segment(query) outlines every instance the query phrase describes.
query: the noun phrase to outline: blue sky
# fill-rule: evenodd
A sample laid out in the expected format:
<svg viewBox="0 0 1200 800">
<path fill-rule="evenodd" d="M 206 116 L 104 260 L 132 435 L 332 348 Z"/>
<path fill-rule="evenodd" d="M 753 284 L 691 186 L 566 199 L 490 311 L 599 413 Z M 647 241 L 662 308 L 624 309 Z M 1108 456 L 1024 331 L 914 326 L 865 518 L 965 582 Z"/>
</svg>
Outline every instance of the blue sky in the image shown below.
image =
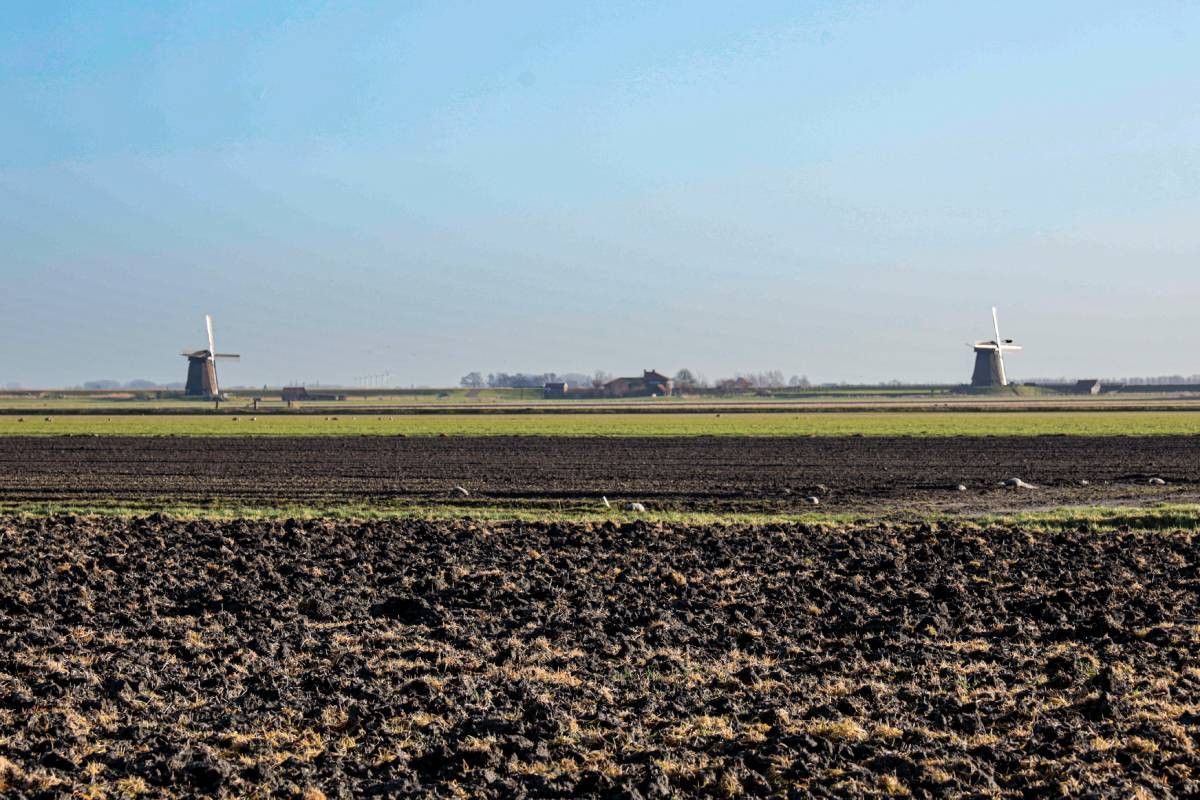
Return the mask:
<svg viewBox="0 0 1200 800">
<path fill-rule="evenodd" d="M 692 369 L 711 377 L 772 368 L 821 380 L 967 380 L 972 357 L 964 342 L 990 334 L 989 306 L 1000 305 L 1003 330 L 1027 346 L 1009 365 L 1013 377 L 1200 373 L 1200 6 L 1190 3 L 325 3 L 11 3 L 0 12 L 0 384 L 65 385 L 95 378 L 182 380 L 181 349 L 202 346 L 204 312 L 215 315 L 220 348 L 244 354 L 222 370 L 224 383 L 336 382 L 386 370 L 404 384 L 449 384 L 468 371 Z"/>
</svg>

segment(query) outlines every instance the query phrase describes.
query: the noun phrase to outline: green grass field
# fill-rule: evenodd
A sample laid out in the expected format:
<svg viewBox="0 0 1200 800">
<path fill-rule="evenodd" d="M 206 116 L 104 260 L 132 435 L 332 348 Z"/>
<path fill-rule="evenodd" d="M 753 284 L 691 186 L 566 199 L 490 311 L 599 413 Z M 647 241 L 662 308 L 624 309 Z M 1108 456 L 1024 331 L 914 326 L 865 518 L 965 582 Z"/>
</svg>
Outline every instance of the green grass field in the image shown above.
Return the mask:
<svg viewBox="0 0 1200 800">
<path fill-rule="evenodd" d="M 203 415 L 211 413 L 258 415 L 315 415 L 362 414 L 366 415 L 512 413 L 534 412 L 550 414 L 595 413 L 712 413 L 759 410 L 785 414 L 818 411 L 997 411 L 1037 411 L 1050 412 L 1093 411 L 1200 411 L 1200 395 L 1143 395 L 1124 393 L 1094 396 L 1023 392 L 984 394 L 955 394 L 948 392 L 911 393 L 894 390 L 815 391 L 769 396 L 746 394 L 727 396 L 680 396 L 665 398 L 543 399 L 539 390 L 483 390 L 470 392 L 458 390 L 351 394 L 341 400 L 305 400 L 291 409 L 276 394 L 266 393 L 256 407 L 251 395 L 233 395 L 215 408 L 212 401 L 175 398 L 155 399 L 146 395 L 56 392 L 0 395 L 0 414 L 31 417 L 82 414 L 104 417 L 123 415 Z"/>
<path fill-rule="evenodd" d="M 1028 412 L 786 413 L 536 414 L 353 415 L 335 416 L 303 415 L 133 415 L 0 416 L 0 435 L 259 436 L 517 436 L 804 436 L 1013 436 L 1068 435 L 1098 436 L 1125 435 L 1200 435 L 1200 412 L 1055 411 L 1051 412 Z"/>
<path fill-rule="evenodd" d="M 213 408 L 213 401 L 176 398 L 152 399 L 135 393 L 102 395 L 62 394 L 49 393 L 45 396 L 0 395 L 0 409 L 35 409 L 51 411 L 55 409 L 89 409 L 102 414 L 107 407 L 122 412 L 130 409 L 150 411 L 169 411 L 192 410 L 200 414 Z M 531 402 L 542 402 L 540 390 L 483 390 L 471 394 L 463 390 L 449 390 L 444 392 L 395 393 L 384 395 L 352 395 L 343 400 L 333 401 L 304 401 L 301 405 L 305 408 L 339 408 L 352 409 L 366 407 L 408 406 L 435 406 L 452 404 L 483 405 L 527 404 Z M 237 394 L 221 402 L 222 409 L 251 409 L 253 402 L 253 394 Z M 288 408 L 277 392 L 265 393 L 260 405 L 264 408 L 282 410 Z"/>
</svg>

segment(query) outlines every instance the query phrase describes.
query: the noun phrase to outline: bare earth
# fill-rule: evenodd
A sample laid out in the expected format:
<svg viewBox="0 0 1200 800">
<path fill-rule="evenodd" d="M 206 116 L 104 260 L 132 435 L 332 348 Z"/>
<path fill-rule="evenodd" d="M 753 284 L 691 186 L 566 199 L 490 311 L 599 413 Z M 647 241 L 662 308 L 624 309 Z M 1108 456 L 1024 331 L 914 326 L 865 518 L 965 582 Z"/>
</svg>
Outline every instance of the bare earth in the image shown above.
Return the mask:
<svg viewBox="0 0 1200 800">
<path fill-rule="evenodd" d="M 805 498 L 819 496 L 822 510 L 886 512 L 893 509 L 962 512 L 1001 511 L 1069 505 L 1143 505 L 1164 502 L 1195 502 L 1200 496 L 1200 437 L 1061 437 L 1000 438 L 853 438 L 742 439 L 724 438 L 639 439 L 514 437 L 510 438 L 221 438 L 17 437 L 0 439 L 0 503 L 43 501 L 82 504 L 98 500 L 147 504 L 223 502 L 227 504 L 449 502 L 462 506 L 523 503 L 594 507 L 602 494 L 613 500 L 640 500 L 653 510 L 786 512 L 812 510 Z M 1002 489 L 999 482 L 1017 476 L 1039 488 L 1016 491 Z M 449 491 L 457 484 L 469 489 L 469 498 L 455 498 Z M 1148 486 L 1151 476 L 1166 480 L 1165 486 Z"/>
<path fill-rule="evenodd" d="M 679 797 L 1194 797 L 1200 794 L 1200 538 L 1191 532 L 1037 534 L 1002 526 L 705 526 L 495 524 L 404 520 L 328 523 L 0 517 L 0 795 L 7 797 Z"/>
</svg>

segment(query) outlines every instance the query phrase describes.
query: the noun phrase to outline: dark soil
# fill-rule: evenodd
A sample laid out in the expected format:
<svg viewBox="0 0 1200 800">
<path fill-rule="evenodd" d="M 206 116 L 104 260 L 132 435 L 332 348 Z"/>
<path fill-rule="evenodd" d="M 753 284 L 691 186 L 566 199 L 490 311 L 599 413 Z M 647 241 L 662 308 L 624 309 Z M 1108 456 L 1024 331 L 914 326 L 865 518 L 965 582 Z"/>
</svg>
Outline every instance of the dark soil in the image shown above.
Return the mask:
<svg viewBox="0 0 1200 800">
<path fill-rule="evenodd" d="M 655 797 L 703 795 L 1197 797 L 1200 786 L 1200 537 L 1194 533 L 1037 534 L 1006 528 L 883 526 L 820 530 L 797 526 L 689 528 L 422 523 L 174 522 L 164 518 L 88 520 L 64 517 L 0 520 L 0 796 L 234 796 Z"/>
<path fill-rule="evenodd" d="M 0 437 L 0 502 L 88 503 L 96 500 L 157 505 L 170 502 L 244 504 L 428 503 L 432 500 L 463 506 L 537 502 L 595 506 L 602 495 L 614 501 L 637 500 L 654 510 L 713 511 L 810 511 L 806 497 L 819 496 L 823 510 L 903 508 L 980 511 L 1076 504 L 1193 502 L 1200 498 L 1200 437 L 838 438 L 755 439 L 751 438 L 610 439 L 606 438 L 212 438 Z M 1006 491 L 998 485 L 1013 476 L 1038 486 L 1037 490 Z M 456 484 L 470 490 L 469 499 L 449 494 Z M 1152 475 L 1167 480 L 1166 487 L 1147 486 Z"/>
</svg>

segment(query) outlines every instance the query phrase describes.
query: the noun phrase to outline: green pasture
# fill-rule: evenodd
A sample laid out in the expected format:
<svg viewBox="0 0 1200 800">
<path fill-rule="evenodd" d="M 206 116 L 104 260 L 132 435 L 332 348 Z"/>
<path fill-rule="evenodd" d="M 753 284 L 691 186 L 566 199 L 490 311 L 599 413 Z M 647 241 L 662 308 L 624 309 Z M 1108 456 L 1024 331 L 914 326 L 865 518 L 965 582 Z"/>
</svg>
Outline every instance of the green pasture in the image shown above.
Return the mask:
<svg viewBox="0 0 1200 800">
<path fill-rule="evenodd" d="M 198 413 L 214 409 L 213 400 L 185 399 L 177 396 L 161 398 L 148 397 L 145 392 L 130 391 L 105 394 L 46 393 L 42 395 L 0 395 L 0 409 L 76 410 L 87 409 L 102 415 L 107 408 L 122 412 L 129 410 L 170 411 L 192 410 Z M 299 404 L 303 408 L 341 408 L 352 409 L 394 406 L 432 406 L 452 404 L 476 405 L 526 403 L 543 400 L 541 390 L 488 389 L 475 391 L 450 389 L 441 391 L 419 390 L 400 392 L 349 394 L 342 400 L 306 400 Z M 220 409 L 252 409 L 254 397 L 261 395 L 260 408 L 282 410 L 288 408 L 276 390 L 257 394 L 252 392 L 236 392 L 220 403 Z M 330 389 L 330 393 L 343 394 Z M 314 389 L 318 394 L 325 390 Z"/>
<path fill-rule="evenodd" d="M 1153 396 L 1124 393 L 1098 396 L 1078 396 L 1029 391 L 982 394 L 955 394 L 942 390 L 916 390 L 872 389 L 785 391 L 766 396 L 752 394 L 630 398 L 543 399 L 540 389 L 416 390 L 350 393 L 340 400 L 303 400 L 291 408 L 274 392 L 264 392 L 256 407 L 253 393 L 234 393 L 218 405 L 210 400 L 192 400 L 179 397 L 157 398 L 147 393 L 111 393 L 53 392 L 0 395 L 0 414 L 33 417 L 82 414 L 100 417 L 149 414 L 170 415 L 208 414 L 321 416 L 342 414 L 389 415 L 416 413 L 442 414 L 501 413 L 680 413 L 760 410 L 781 413 L 820 411 L 1000 411 L 1200 411 L 1200 396 Z"/>
<path fill-rule="evenodd" d="M 953 396 L 944 391 L 906 392 L 883 389 L 774 394 L 761 396 L 752 394 L 656 397 L 545 399 L 540 389 L 488 389 L 478 390 L 448 389 L 450 390 L 349 394 L 339 400 L 306 400 L 296 403 L 295 410 L 309 412 L 315 410 L 344 411 L 422 409 L 527 406 L 555 409 L 572 408 L 615 408 L 630 407 L 645 409 L 703 406 L 750 406 L 799 405 L 852 402 L 924 402 L 952 399 L 956 402 L 973 401 L 1012 401 L 1020 398 L 1014 395 L 982 396 Z M 56 410 L 102 414 L 135 411 L 180 413 L 185 412 L 203 413 L 214 409 L 214 401 L 176 397 L 156 398 L 133 394 L 83 395 L 48 393 L 44 395 L 0 396 L 0 411 L 33 410 L 50 413 Z M 235 393 L 220 402 L 220 411 L 251 411 L 254 407 L 254 394 Z M 264 411 L 282 411 L 290 409 L 277 392 L 266 392 L 257 404 Z"/>
<path fill-rule="evenodd" d="M 738 436 L 763 437 L 825 436 L 901 436 L 924 437 L 980 436 L 1043 436 L 1200 435 L 1200 411 L 1096 411 L 922 412 L 718 413 L 567 413 L 563 414 L 511 413 L 474 414 L 288 415 L 219 414 L 191 415 L 0 415 L 0 436 L 102 435 L 151 436 L 593 436 L 605 437 Z"/>
</svg>

